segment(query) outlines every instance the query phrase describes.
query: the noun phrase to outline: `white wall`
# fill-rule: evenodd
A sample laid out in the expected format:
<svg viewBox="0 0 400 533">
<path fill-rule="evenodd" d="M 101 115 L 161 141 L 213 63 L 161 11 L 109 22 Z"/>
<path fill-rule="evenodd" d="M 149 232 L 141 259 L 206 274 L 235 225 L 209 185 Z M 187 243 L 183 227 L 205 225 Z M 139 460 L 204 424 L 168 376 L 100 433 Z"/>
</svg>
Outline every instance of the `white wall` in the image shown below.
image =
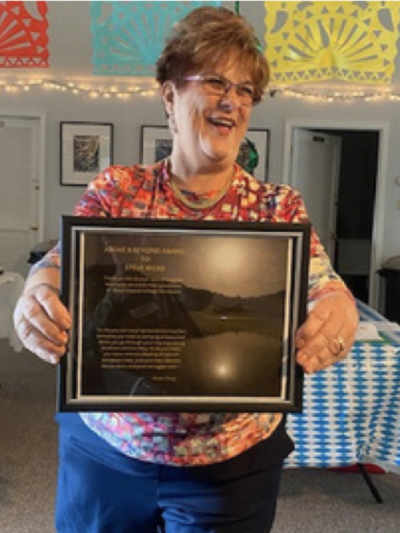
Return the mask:
<svg viewBox="0 0 400 533">
<path fill-rule="evenodd" d="M 88 96 L 81 96 L 36 88 L 27 93 L 10 94 L 0 91 L 0 115 L 2 110 L 46 114 L 45 171 L 45 239 L 56 238 L 58 231 L 60 214 L 71 212 L 75 203 L 83 191 L 83 187 L 68 187 L 60 185 L 59 170 L 59 122 L 64 121 L 87 121 L 110 122 L 114 123 L 114 161 L 123 165 L 138 162 L 140 126 L 144 124 L 166 124 L 159 96 L 135 96 L 128 100 L 108 99 L 92 99 Z M 397 205 L 400 200 L 400 188 L 395 182 L 395 178 L 400 175 L 400 103 L 390 102 L 318 103 L 280 96 L 268 98 L 253 111 L 252 127 L 271 129 L 269 164 L 270 181 L 282 181 L 285 126 L 287 120 L 343 121 L 343 129 L 349 121 L 367 124 L 375 121 L 389 124 L 389 139 L 387 163 L 385 174 L 384 216 L 385 220 L 383 252 L 383 259 L 400 253 L 400 211 Z M 91 76 L 92 67 L 91 62 L 89 2 L 49 2 L 50 69 L 0 69 L 0 81 L 10 81 L 14 78 L 49 76 L 59 79 L 90 80 L 98 83 L 99 77 Z M 241 11 L 254 26 L 259 36 L 263 38 L 263 2 L 241 2 Z M 398 66 L 393 79 L 394 84 L 400 86 L 400 61 L 397 57 Z M 105 85 L 111 85 L 112 79 L 103 78 Z M 232 8 L 233 2 L 226 2 L 227 7 Z M 331 87 L 328 82 L 322 87 Z M 127 80 L 119 78 L 120 83 Z"/>
</svg>

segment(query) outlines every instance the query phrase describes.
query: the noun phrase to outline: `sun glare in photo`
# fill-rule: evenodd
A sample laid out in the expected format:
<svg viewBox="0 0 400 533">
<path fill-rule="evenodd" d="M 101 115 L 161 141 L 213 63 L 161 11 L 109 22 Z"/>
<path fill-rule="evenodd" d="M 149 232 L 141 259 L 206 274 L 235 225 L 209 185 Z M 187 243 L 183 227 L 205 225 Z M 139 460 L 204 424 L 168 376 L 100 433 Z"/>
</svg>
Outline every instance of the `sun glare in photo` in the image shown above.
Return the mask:
<svg viewBox="0 0 400 533">
<path fill-rule="evenodd" d="M 199 285 L 205 289 L 231 296 L 241 295 L 246 297 L 257 296 L 261 293 L 269 293 L 283 289 L 286 272 L 286 243 L 270 240 L 267 246 L 265 240 L 258 237 L 243 239 L 239 242 L 236 238 L 225 238 L 199 241 L 196 250 L 197 261 L 196 266 L 188 276 L 193 276 L 193 286 L 198 287 Z"/>
<path fill-rule="evenodd" d="M 246 271 L 249 267 L 249 259 L 244 250 L 238 244 L 238 243 L 232 240 L 226 242 L 220 241 L 217 246 L 213 246 L 208 249 L 206 255 L 207 263 L 214 273 L 220 276 L 235 276 Z"/>
</svg>

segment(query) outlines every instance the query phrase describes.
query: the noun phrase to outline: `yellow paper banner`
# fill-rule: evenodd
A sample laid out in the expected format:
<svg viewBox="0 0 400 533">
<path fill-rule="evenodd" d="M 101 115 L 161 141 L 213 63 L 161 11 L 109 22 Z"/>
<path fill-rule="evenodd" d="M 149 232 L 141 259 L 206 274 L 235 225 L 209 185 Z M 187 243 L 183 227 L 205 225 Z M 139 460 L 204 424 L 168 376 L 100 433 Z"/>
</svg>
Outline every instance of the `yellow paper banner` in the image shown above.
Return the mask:
<svg viewBox="0 0 400 533">
<path fill-rule="evenodd" d="M 394 70 L 394 62 L 397 52 L 398 29 L 400 17 L 400 2 L 353 2 L 349 1 L 315 2 L 276 2 L 266 1 L 265 5 L 266 13 L 266 56 L 271 64 L 272 81 L 278 84 L 287 84 L 325 80 L 334 78 L 349 82 L 368 83 L 390 83 Z"/>
</svg>

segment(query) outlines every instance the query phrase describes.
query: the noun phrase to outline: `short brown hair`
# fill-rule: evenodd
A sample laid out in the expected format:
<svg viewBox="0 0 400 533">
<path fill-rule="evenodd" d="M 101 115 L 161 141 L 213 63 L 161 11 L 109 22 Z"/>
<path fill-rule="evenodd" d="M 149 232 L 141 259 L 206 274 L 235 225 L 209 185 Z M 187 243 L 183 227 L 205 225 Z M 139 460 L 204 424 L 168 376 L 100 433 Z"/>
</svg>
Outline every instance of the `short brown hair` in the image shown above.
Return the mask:
<svg viewBox="0 0 400 533">
<path fill-rule="evenodd" d="M 257 90 L 257 96 L 256 101 L 260 99 L 268 83 L 269 77 L 269 67 L 253 29 L 245 18 L 225 8 L 216 8 L 207 6 L 196 9 L 175 24 L 156 65 L 156 79 L 161 85 L 166 81 L 172 81 L 179 86 L 187 75 L 212 68 L 232 58 L 239 62 L 239 66 L 250 73 L 252 81 Z"/>
</svg>

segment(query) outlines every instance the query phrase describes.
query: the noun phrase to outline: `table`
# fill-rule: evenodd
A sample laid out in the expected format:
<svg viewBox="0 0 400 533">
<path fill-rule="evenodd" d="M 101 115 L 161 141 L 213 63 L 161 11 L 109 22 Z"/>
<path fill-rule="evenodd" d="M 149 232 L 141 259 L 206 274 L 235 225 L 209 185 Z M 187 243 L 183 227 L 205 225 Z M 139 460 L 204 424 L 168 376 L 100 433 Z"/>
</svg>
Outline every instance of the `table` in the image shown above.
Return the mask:
<svg viewBox="0 0 400 533">
<path fill-rule="evenodd" d="M 13 312 L 18 299 L 23 290 L 24 284 L 24 278 L 18 273 L 5 271 L 0 276 L 0 338 L 8 338 L 10 346 L 17 352 L 21 351 L 23 347 L 15 331 L 13 323 Z"/>
<path fill-rule="evenodd" d="M 320 468 L 352 465 L 362 463 L 373 463 L 385 469 L 400 473 L 400 326 L 390 323 L 383 317 L 363 303 L 358 302 L 361 321 L 373 322 L 382 337 L 382 341 L 357 341 L 346 359 L 321 372 L 305 376 L 303 413 L 287 415 L 287 428 L 296 445 L 296 449 L 287 460 L 286 467 L 316 467 Z"/>
</svg>

